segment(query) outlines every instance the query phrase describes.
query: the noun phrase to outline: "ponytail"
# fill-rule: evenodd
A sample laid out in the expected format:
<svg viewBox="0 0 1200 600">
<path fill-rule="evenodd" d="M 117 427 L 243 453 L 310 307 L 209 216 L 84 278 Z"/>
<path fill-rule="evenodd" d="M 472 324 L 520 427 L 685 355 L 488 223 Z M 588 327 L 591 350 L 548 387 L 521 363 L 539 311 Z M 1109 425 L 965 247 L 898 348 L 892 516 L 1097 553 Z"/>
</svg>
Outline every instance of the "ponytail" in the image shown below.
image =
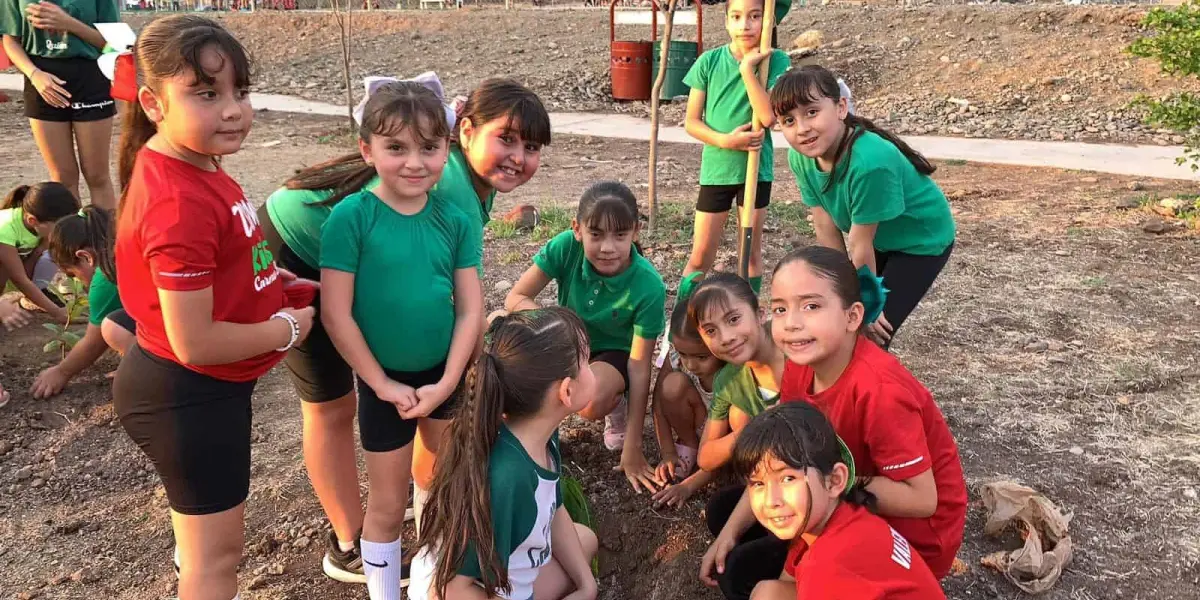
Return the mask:
<svg viewBox="0 0 1200 600">
<path fill-rule="evenodd" d="M 866 132 L 874 133 L 894 145 L 906 158 L 919 173 L 928 176 L 933 174 L 937 169 L 923 155 L 910 146 L 899 137 L 887 130 L 880 127 L 867 118 L 852 113 L 847 115 L 843 121 L 846 129 L 833 160 L 833 172 L 837 170 L 844 153 L 848 165 L 851 156 L 854 142 Z M 837 177 L 829 177 L 823 191 L 828 191 Z"/>
<path fill-rule="evenodd" d="M 118 180 L 121 193 L 118 208 L 118 217 L 123 211 L 129 184 L 131 180 L 137 156 L 142 148 L 157 131 L 156 125 L 150 120 L 139 101 L 126 103 L 124 114 L 121 135 L 119 143 L 118 168 Z"/>
<path fill-rule="evenodd" d="M 13 189 L 4 199 L 0 205 L 0 209 L 5 209 L 18 208 L 22 207 L 30 187 L 29 185 L 20 185 Z"/>
<path fill-rule="evenodd" d="M 487 330 L 485 350 L 468 372 L 464 404 L 454 416 L 449 429 L 449 441 L 442 445 L 419 530 L 418 551 L 427 552 L 436 562 L 431 586 L 438 597 L 445 598 L 445 589 L 458 574 L 469 546 L 475 549 L 482 587 L 489 597 L 511 593 L 506 557 L 499 556 L 494 543 L 489 462 L 504 419 L 521 420 L 540 413 L 550 388 L 567 377 L 576 377 L 588 354 L 588 340 L 584 324 L 575 313 L 560 307 L 518 312 L 495 320 Z"/>
<path fill-rule="evenodd" d="M 332 191 L 332 195 L 318 204 L 329 206 L 335 205 L 348 196 L 364 189 L 377 173 L 374 166 L 367 164 L 360 153 L 352 153 L 300 170 L 283 184 L 286 189 L 293 190 Z"/>
<path fill-rule="evenodd" d="M 418 548 L 438 549 L 432 587 L 438 597 L 445 598 L 445 589 L 456 576 L 469 546 L 472 541 L 477 555 L 481 581 L 490 596 L 500 591 L 511 592 L 506 563 L 498 555 L 494 544 L 489 477 L 489 457 L 498 436 L 504 407 L 504 388 L 495 358 L 485 352 L 470 370 L 467 379 L 469 393 L 463 394 L 466 403 L 452 421 L 449 431 L 449 444 L 443 444 L 435 470 L 435 476 L 420 526 L 421 536 L 417 543 Z"/>
<path fill-rule="evenodd" d="M 116 274 L 114 250 L 114 222 L 112 214 L 105 209 L 89 205 L 76 213 L 59 219 L 55 224 L 48 238 L 48 246 L 51 259 L 60 266 L 69 266 L 79 263 L 76 253 L 81 250 L 89 251 L 95 256 L 96 266 L 110 281 L 116 283 Z"/>
</svg>

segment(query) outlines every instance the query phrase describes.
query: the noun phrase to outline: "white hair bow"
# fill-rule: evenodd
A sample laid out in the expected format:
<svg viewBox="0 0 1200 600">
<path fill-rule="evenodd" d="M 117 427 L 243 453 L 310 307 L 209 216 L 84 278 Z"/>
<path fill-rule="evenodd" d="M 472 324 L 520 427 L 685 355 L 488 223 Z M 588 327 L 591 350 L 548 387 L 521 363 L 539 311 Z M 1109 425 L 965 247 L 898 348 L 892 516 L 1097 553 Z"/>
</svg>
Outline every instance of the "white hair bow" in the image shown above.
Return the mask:
<svg viewBox="0 0 1200 600">
<path fill-rule="evenodd" d="M 452 129 L 456 123 L 456 113 L 453 105 L 446 105 L 443 85 L 435 72 L 427 71 L 413 78 L 403 79 L 381 76 L 368 76 L 363 80 L 365 91 L 365 95 L 354 110 L 354 120 L 361 125 L 365 107 L 370 98 L 377 90 L 386 85 L 399 82 L 415 82 L 433 91 L 443 105 L 448 126 Z"/>
<path fill-rule="evenodd" d="M 841 97 L 846 100 L 849 114 L 854 114 L 854 107 L 851 90 L 842 78 L 838 78 L 837 81 Z"/>
</svg>

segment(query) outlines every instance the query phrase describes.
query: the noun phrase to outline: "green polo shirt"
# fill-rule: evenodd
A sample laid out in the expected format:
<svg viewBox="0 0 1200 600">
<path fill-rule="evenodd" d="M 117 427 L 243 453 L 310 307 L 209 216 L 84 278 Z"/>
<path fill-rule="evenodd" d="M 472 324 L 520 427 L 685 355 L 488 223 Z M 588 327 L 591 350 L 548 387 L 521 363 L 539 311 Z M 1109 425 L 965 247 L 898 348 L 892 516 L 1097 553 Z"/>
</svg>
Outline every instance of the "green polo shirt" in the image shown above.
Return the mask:
<svg viewBox="0 0 1200 600">
<path fill-rule="evenodd" d="M 756 416 L 777 403 L 779 399 L 779 390 L 767 390 L 759 386 L 751 368 L 745 365 L 726 364 L 714 377 L 713 390 L 713 399 L 709 419 L 719 421 L 729 419 L 730 407 L 737 407 L 750 417 Z"/>
<path fill-rule="evenodd" d="M 777 0 L 775 3 L 774 17 L 777 25 L 782 20 L 790 10 L 792 5 L 792 0 Z"/>
<path fill-rule="evenodd" d="M 852 144 L 848 160 L 841 160 L 835 167 L 834 182 L 829 184 L 831 174 L 820 170 L 816 161 L 793 150 L 789 150 L 788 163 L 796 177 L 804 205 L 825 209 L 841 232 L 849 232 L 851 225 L 878 224 L 873 245 L 879 251 L 931 256 L 941 255 L 955 239 L 956 227 L 946 196 L 929 176 L 921 174 L 895 145 L 875 133 L 865 132 Z"/>
<path fill-rule="evenodd" d="M 397 212 L 368 190 L 346 197 L 333 208 L 322 230 L 320 267 L 356 274 L 352 313 L 374 357 L 384 369 L 413 372 L 427 370 L 443 362 L 448 354 L 456 318 L 453 300 L 455 272 L 460 269 L 477 267 L 481 259 L 480 239 L 472 234 L 471 219 L 451 204 L 437 201 L 432 195 L 418 214 L 407 215 Z"/>
<path fill-rule="evenodd" d="M 447 161 L 441 177 L 431 191 L 453 202 L 464 214 L 478 219 L 481 230 L 490 220 L 490 213 L 493 208 L 496 193 L 494 189 L 484 198 L 480 198 L 473 184 L 472 171 L 462 150 L 458 145 L 453 145 L 450 150 Z"/>
<path fill-rule="evenodd" d="M 690 88 L 702 91 L 706 93 L 704 122 L 717 133 L 728 133 L 752 120 L 753 112 L 740 69 L 740 64 L 727 44 L 703 53 L 696 61 L 683 80 Z M 704 144 L 699 181 L 700 185 L 732 185 L 745 183 L 748 152 L 729 150 Z M 766 131 L 759 157 L 759 182 L 773 182 L 773 146 L 770 131 Z M 790 57 L 777 48 L 771 53 L 767 85 L 769 91 L 790 66 Z"/>
<path fill-rule="evenodd" d="M 94 326 L 100 326 L 106 317 L 113 312 L 123 308 L 116 285 L 105 275 L 101 269 L 97 268 L 89 285 L 88 292 L 89 323 Z"/>
<path fill-rule="evenodd" d="M 652 264 L 633 247 L 631 265 L 621 273 L 610 277 L 599 275 L 585 257 L 582 243 L 576 240 L 571 229 L 557 235 L 545 245 L 533 259 L 534 264 L 550 277 L 558 282 L 558 304 L 571 309 L 584 321 L 590 340 L 590 348 L 593 353 L 608 350 L 630 351 L 635 336 L 645 339 L 655 339 L 665 329 L 665 285 Z"/>
<path fill-rule="evenodd" d="M 49 58 L 78 58 L 95 59 L 99 57 L 101 49 L 96 47 L 72 34 L 37 29 L 31 25 L 26 17 L 26 5 L 38 3 L 35 0 L 0 0 L 0 34 L 10 35 L 21 40 L 22 46 L 28 55 Z M 97 23 L 120 22 L 117 0 L 54 0 L 67 13 L 89 27 Z"/>
<path fill-rule="evenodd" d="M 33 250 L 37 248 L 40 242 L 36 234 L 26 227 L 24 221 L 24 210 L 20 207 L 0 210 L 0 244 L 10 245 L 17 249 L 18 253 L 23 256 L 27 255 Z"/>
</svg>

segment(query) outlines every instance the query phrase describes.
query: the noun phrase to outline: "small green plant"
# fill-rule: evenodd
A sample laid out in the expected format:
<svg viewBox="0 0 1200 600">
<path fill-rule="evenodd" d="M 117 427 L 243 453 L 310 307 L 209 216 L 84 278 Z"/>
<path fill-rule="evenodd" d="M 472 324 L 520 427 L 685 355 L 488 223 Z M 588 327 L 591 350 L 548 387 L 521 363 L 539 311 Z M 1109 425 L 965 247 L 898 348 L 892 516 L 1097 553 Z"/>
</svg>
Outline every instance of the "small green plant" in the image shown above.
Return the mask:
<svg viewBox="0 0 1200 600">
<path fill-rule="evenodd" d="M 1131 55 L 1158 60 L 1163 73 L 1175 76 L 1200 75 L 1200 7 L 1190 2 L 1178 6 L 1167 8 L 1157 7 L 1150 10 L 1140 24 L 1152 34 L 1135 40 L 1127 49 Z M 1187 92 L 1175 92 L 1158 100 L 1141 94 L 1131 103 L 1131 107 L 1141 111 L 1145 123 L 1150 126 L 1174 130 L 1185 137 L 1184 154 L 1176 159 L 1177 165 L 1189 164 L 1193 171 L 1200 170 L 1200 132 L 1195 131 L 1200 119 L 1200 96 Z"/>
<path fill-rule="evenodd" d="M 1090 288 L 1098 288 L 1104 286 L 1106 282 L 1105 278 L 1101 276 L 1090 276 L 1083 279 L 1082 283 L 1086 286 Z"/>
<path fill-rule="evenodd" d="M 946 159 L 941 161 L 944 165 L 957 167 L 960 166 L 966 166 L 969 161 L 962 159 Z"/>
<path fill-rule="evenodd" d="M 813 231 L 812 226 L 808 219 L 808 208 L 800 202 L 785 203 L 781 202 L 777 203 L 773 202 L 768 212 L 767 226 L 777 228 L 782 231 L 793 231 L 800 234 L 812 235 Z"/>
<path fill-rule="evenodd" d="M 59 352 L 62 358 L 80 341 L 81 336 L 69 330 L 72 324 L 82 319 L 88 308 L 86 293 L 81 282 L 77 279 L 71 277 L 64 285 L 60 286 L 61 295 L 66 297 L 65 307 L 68 317 L 66 324 L 48 323 L 42 325 L 53 334 L 53 338 L 42 347 L 45 353 Z"/>
<path fill-rule="evenodd" d="M 510 239 L 517 236 L 518 231 L 514 223 L 501 219 L 493 220 L 488 223 L 487 227 L 494 239 Z"/>
<path fill-rule="evenodd" d="M 540 209 L 540 218 L 539 223 L 533 231 L 532 240 L 535 242 L 543 242 L 568 229 L 570 226 L 573 216 L 568 210 L 562 207 L 552 206 Z"/>
<path fill-rule="evenodd" d="M 516 250 L 508 250 L 500 255 L 497 259 L 497 262 L 502 265 L 507 266 L 519 263 L 525 261 L 523 254 Z"/>
</svg>

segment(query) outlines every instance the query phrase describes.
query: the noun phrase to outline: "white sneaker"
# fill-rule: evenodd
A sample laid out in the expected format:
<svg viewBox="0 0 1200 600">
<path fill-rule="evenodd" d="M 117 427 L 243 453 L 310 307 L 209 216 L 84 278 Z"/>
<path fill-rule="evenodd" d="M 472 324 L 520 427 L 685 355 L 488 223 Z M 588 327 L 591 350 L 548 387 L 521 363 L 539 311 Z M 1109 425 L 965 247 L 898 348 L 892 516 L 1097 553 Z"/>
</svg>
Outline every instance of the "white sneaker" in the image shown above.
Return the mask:
<svg viewBox="0 0 1200 600">
<path fill-rule="evenodd" d="M 617 407 L 609 415 L 605 417 L 604 440 L 605 447 L 612 452 L 623 448 L 625 439 L 627 420 L 628 405 L 627 396 L 623 395 Z"/>
</svg>

